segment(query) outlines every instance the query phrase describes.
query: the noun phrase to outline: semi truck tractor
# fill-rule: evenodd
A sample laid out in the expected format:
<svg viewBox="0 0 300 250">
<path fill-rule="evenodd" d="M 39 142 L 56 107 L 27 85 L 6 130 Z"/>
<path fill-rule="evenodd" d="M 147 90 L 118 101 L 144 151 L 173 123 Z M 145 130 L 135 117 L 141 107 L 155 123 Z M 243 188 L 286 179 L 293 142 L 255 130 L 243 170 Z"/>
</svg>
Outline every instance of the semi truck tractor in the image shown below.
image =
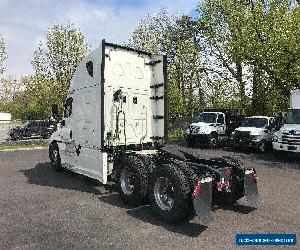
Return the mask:
<svg viewBox="0 0 300 250">
<path fill-rule="evenodd" d="M 59 171 L 65 168 L 97 180 L 103 184 L 111 182 L 116 182 L 121 199 L 132 206 L 149 203 L 154 212 L 161 220 L 171 223 L 184 221 L 196 213 L 203 224 L 208 224 L 211 220 L 211 204 L 221 196 L 233 203 L 245 195 L 252 206 L 259 206 L 260 200 L 257 188 L 257 173 L 253 167 L 245 168 L 241 162 L 235 159 L 227 157 L 214 158 L 196 157 L 185 152 L 170 150 L 164 146 L 167 138 L 167 66 L 166 56 L 156 55 L 107 42 L 103 40 L 100 47 L 85 57 L 78 67 L 71 81 L 62 119 L 57 126 L 57 131 L 50 137 L 49 154 L 52 167 Z M 57 113 L 52 117 L 60 117 Z"/>
<path fill-rule="evenodd" d="M 259 150 L 262 154 L 269 148 L 271 148 L 272 144 L 272 137 L 275 131 L 274 121 L 274 117 L 262 116 L 254 116 L 250 117 L 246 117 L 243 121 L 240 127 L 236 128 L 231 137 L 232 146 L 236 149 L 245 147 L 248 148 L 253 148 Z"/>
<path fill-rule="evenodd" d="M 279 131 L 275 132 L 272 141 L 273 149 L 279 152 L 289 152 L 300 153 L 300 89 L 296 89 L 291 91 L 290 100 L 290 107 L 288 110 L 284 119 L 284 124 L 280 127 Z"/>
<path fill-rule="evenodd" d="M 232 112 L 228 109 L 206 109 L 197 117 L 195 122 L 190 125 L 186 132 L 187 133 L 186 138 L 188 146 L 196 146 L 194 145 L 208 146 L 211 148 L 216 148 L 220 142 L 225 141 L 229 138 L 229 136 L 234 130 L 238 125 L 238 117 L 232 115 Z"/>
</svg>

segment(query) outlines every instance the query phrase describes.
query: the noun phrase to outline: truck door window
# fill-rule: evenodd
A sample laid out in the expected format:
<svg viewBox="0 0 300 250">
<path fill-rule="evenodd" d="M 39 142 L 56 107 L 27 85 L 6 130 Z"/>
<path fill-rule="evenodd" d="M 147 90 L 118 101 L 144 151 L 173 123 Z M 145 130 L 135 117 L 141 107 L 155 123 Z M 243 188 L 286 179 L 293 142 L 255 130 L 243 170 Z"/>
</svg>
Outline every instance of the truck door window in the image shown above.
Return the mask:
<svg viewBox="0 0 300 250">
<path fill-rule="evenodd" d="M 268 125 L 270 129 L 274 128 L 275 126 L 274 127 L 275 123 L 273 118 L 272 117 L 269 121 L 269 125 Z"/>
<path fill-rule="evenodd" d="M 133 104 L 137 104 L 137 97 L 133 97 Z"/>
<path fill-rule="evenodd" d="M 93 62 L 92 61 L 88 61 L 86 64 L 86 68 L 88 72 L 88 73 L 92 78 L 93 76 Z"/>
<path fill-rule="evenodd" d="M 73 99 L 74 98 L 70 97 L 66 100 L 64 112 L 64 117 L 67 118 L 71 116 L 72 112 L 72 107 Z"/>
<path fill-rule="evenodd" d="M 224 124 L 224 115 L 223 114 L 219 114 L 218 116 L 217 123 Z"/>
</svg>

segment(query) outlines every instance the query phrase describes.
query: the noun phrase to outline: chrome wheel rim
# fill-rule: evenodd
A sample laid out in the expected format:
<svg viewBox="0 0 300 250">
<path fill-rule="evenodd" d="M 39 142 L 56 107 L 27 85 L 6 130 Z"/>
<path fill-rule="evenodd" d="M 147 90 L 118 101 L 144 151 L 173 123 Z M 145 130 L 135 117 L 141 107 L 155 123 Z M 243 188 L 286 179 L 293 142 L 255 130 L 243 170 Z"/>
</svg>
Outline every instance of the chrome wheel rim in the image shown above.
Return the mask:
<svg viewBox="0 0 300 250">
<path fill-rule="evenodd" d="M 55 148 L 52 152 L 52 160 L 53 164 L 56 164 L 58 161 L 58 152 Z"/>
<path fill-rule="evenodd" d="M 157 179 L 157 180 L 154 187 L 154 194 L 155 200 L 160 209 L 168 211 L 172 209 L 174 205 L 174 197 L 173 199 L 174 193 L 174 188 L 171 183 L 168 179 L 164 177 L 161 177 Z"/>
<path fill-rule="evenodd" d="M 124 194 L 129 195 L 131 195 L 132 194 L 134 190 L 133 179 L 132 174 L 131 176 L 126 168 L 123 168 L 120 178 L 121 188 Z"/>
<path fill-rule="evenodd" d="M 211 143 L 212 147 L 215 147 L 217 143 L 217 139 L 214 137 L 212 138 L 211 139 Z"/>
</svg>

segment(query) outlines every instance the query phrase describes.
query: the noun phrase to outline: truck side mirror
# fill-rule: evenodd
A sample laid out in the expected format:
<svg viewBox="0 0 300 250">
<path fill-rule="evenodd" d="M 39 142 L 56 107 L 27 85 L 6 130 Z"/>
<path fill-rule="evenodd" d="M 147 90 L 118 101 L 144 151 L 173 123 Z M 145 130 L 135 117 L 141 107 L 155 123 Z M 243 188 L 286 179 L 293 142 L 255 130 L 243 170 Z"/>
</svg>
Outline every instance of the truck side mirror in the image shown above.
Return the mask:
<svg viewBox="0 0 300 250">
<path fill-rule="evenodd" d="M 278 122 L 280 123 L 276 123 L 275 126 L 274 126 L 276 131 L 279 131 L 283 124 L 282 122 Z"/>
<path fill-rule="evenodd" d="M 58 113 L 58 106 L 55 102 L 53 105 L 52 103 L 52 117 L 55 119 L 57 119 L 59 114 Z"/>
</svg>

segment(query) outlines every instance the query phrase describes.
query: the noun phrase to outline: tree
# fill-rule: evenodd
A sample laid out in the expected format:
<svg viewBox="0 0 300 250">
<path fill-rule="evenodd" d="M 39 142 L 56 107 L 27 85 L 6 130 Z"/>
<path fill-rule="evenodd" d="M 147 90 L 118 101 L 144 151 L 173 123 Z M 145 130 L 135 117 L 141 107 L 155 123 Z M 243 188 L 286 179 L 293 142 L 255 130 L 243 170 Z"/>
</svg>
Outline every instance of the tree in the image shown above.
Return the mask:
<svg viewBox="0 0 300 250">
<path fill-rule="evenodd" d="M 205 83 L 203 80 L 204 76 L 203 67 L 201 60 L 201 52 L 195 42 L 197 31 L 195 28 L 196 23 L 194 21 L 191 17 L 184 15 L 177 18 L 174 24 L 166 30 L 163 41 L 166 54 L 168 55 L 169 61 L 169 80 L 171 84 L 175 85 L 181 94 L 184 109 L 183 112 L 186 115 L 192 116 L 196 115 L 205 104 Z"/>
<path fill-rule="evenodd" d="M 11 76 L 7 76 L 6 78 L 2 79 L 0 90 L 0 99 L 2 102 L 6 102 L 13 101 L 14 97 L 16 93 L 21 91 L 23 86 L 20 84 L 22 84 L 21 81 L 19 81 Z"/>
<path fill-rule="evenodd" d="M 207 69 L 212 73 L 217 74 L 224 80 L 231 80 L 232 83 L 236 82 L 238 84 L 240 104 L 240 108 L 244 111 L 246 103 L 246 83 L 244 75 L 245 67 L 244 55 L 241 42 L 243 19 L 243 15 L 246 1 L 228 0 L 221 1 L 219 0 L 206 0 L 200 4 L 197 10 L 199 14 L 198 22 L 199 38 L 199 45 L 201 46 L 201 50 L 206 53 L 206 59 L 209 63 Z"/>
<path fill-rule="evenodd" d="M 156 54 L 166 54 L 168 58 L 169 96 L 169 110 L 170 116 L 181 115 L 192 115 L 199 112 L 200 108 L 204 106 L 205 92 L 202 86 L 202 77 L 203 73 L 201 69 L 201 61 L 199 48 L 195 45 L 194 40 L 196 32 L 193 27 L 194 23 L 191 17 L 185 16 L 177 17 L 173 16 L 171 17 L 165 9 L 149 14 L 139 22 L 127 44 L 129 46 L 138 49 L 147 51 Z M 179 103 L 172 102 L 174 97 Z M 179 92 L 181 96 L 177 96 Z"/>
<path fill-rule="evenodd" d="M 7 58 L 7 54 L 4 40 L 0 34 L 0 75 L 4 73 L 2 72 L 4 72 L 6 68 L 5 69 L 4 63 Z"/>
<path fill-rule="evenodd" d="M 272 97 L 277 92 L 277 99 L 285 99 L 279 102 L 282 110 L 288 106 L 290 92 L 291 88 L 300 87 L 299 69 L 300 63 L 299 55 L 300 51 L 299 39 L 300 19 L 299 6 L 291 4 L 291 1 L 283 0 L 258 1 L 249 0 L 249 23 L 247 29 L 251 42 L 246 44 L 247 52 L 246 56 L 248 61 L 260 69 L 260 73 L 267 76 L 267 80 L 272 89 Z M 264 89 L 256 88 L 260 91 Z"/>
<path fill-rule="evenodd" d="M 65 100 L 69 88 L 70 82 L 77 67 L 80 62 L 90 49 L 85 39 L 84 34 L 73 25 L 69 23 L 65 26 L 61 25 L 55 25 L 48 30 L 46 43 L 40 42 L 34 53 L 32 64 L 35 70 L 35 83 L 41 86 L 46 83 L 55 85 L 55 88 L 51 89 L 55 92 L 49 93 L 58 97 L 59 105 L 62 106 Z"/>
<path fill-rule="evenodd" d="M 169 28 L 174 24 L 174 18 L 170 17 L 168 11 L 165 9 L 160 9 L 159 11 L 149 14 L 145 17 L 141 19 L 137 26 L 134 30 L 132 35 L 126 44 L 128 46 L 137 49 L 147 51 L 154 54 L 160 54 L 165 52 L 165 46 L 164 35 Z"/>
<path fill-rule="evenodd" d="M 251 113 L 256 114 L 270 114 L 288 106 L 289 95 L 292 88 L 300 87 L 299 75 L 300 57 L 299 39 L 300 31 L 300 12 L 298 5 L 289 0 L 271 0 L 267 1 L 261 0 L 206 0 L 200 4 L 198 10 L 200 14 L 198 19 L 200 36 L 199 43 L 203 51 L 206 51 L 207 59 L 212 61 L 214 66 L 211 71 L 218 74 L 225 80 L 228 76 L 238 83 L 239 91 L 240 107 L 245 111 L 250 111 L 248 101 L 247 95 L 251 97 L 252 101 Z M 274 100 L 278 100 L 277 104 Z"/>
</svg>

